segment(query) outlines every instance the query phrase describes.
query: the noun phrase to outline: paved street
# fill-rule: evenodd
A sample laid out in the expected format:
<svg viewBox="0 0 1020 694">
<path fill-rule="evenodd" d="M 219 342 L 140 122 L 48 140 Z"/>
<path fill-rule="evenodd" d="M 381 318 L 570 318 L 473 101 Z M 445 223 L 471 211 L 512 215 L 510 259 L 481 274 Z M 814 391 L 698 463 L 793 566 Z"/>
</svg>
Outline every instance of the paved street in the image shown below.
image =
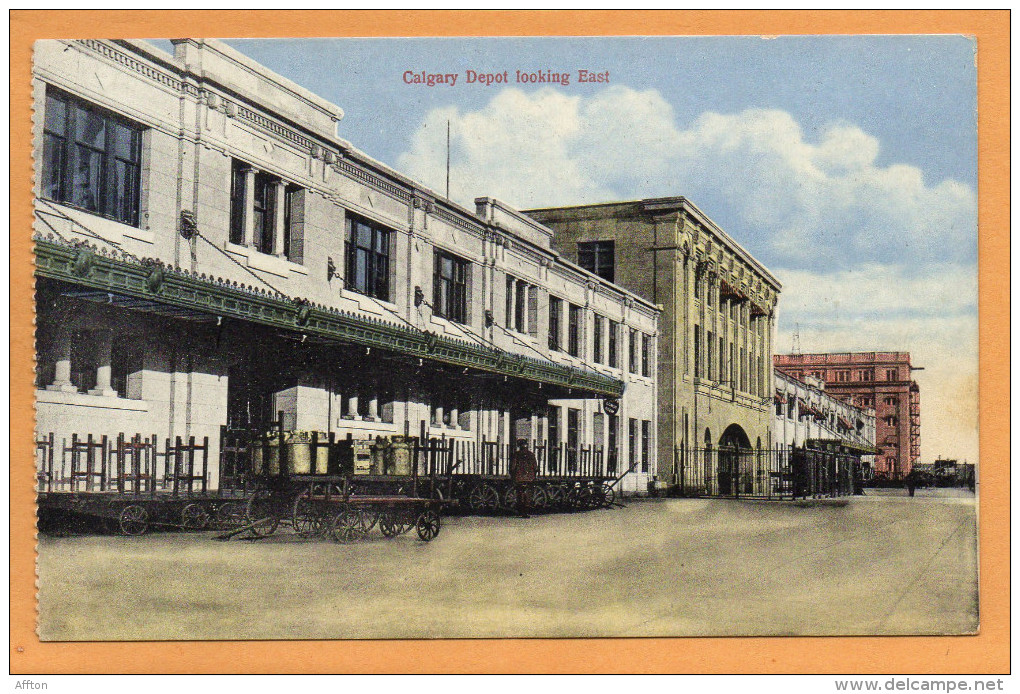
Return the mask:
<svg viewBox="0 0 1020 694">
<path fill-rule="evenodd" d="M 448 518 L 440 536 L 429 545 L 407 536 L 387 541 L 374 531 L 370 540 L 352 546 L 301 540 L 288 533 L 260 542 L 215 542 L 211 533 L 150 535 L 142 537 L 88 536 L 39 538 L 41 636 L 45 640 L 144 639 L 507 637 L 963 633 L 977 629 L 976 503 L 970 492 L 922 490 L 911 500 L 902 491 L 870 492 L 843 504 L 800 505 L 722 500 L 656 500 L 633 502 L 623 509 L 530 518 Z"/>
</svg>

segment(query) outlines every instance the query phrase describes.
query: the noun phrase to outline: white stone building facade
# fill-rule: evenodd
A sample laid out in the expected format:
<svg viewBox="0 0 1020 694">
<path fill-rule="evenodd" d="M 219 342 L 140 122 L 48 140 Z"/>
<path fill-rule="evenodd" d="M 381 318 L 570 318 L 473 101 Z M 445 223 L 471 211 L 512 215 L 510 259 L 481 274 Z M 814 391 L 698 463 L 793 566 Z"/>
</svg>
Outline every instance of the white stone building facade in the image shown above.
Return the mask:
<svg viewBox="0 0 1020 694">
<path fill-rule="evenodd" d="M 536 447 L 562 447 L 562 466 L 580 451 L 599 449 L 617 475 L 625 492 L 644 492 L 656 471 L 658 306 L 565 260 L 551 249 L 551 231 L 495 199 L 479 198 L 469 211 L 369 157 L 336 135 L 342 110 L 215 40 L 175 40 L 173 56 L 140 41 L 58 40 L 37 42 L 33 68 L 37 270 L 37 431 L 40 435 L 151 436 L 160 441 L 208 437 L 214 475 L 223 430 L 271 427 L 282 412 L 284 429 L 328 432 L 357 439 L 419 433 L 503 446 L 524 437 Z"/>
</svg>

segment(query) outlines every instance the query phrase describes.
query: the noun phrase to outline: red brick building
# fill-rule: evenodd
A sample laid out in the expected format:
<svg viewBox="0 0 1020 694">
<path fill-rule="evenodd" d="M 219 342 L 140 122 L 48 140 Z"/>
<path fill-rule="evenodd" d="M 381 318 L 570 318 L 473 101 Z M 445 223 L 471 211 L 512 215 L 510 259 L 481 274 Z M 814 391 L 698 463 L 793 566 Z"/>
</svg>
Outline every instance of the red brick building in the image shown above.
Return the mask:
<svg viewBox="0 0 1020 694">
<path fill-rule="evenodd" d="M 776 369 L 794 378 L 801 379 L 806 376 L 815 376 L 825 383 L 826 392 L 855 406 L 875 408 L 876 414 L 876 446 L 878 450 L 875 460 L 876 473 L 892 479 L 900 479 L 910 472 L 920 455 L 920 409 L 918 384 L 911 378 L 911 372 L 920 367 L 911 367 L 910 354 L 905 352 L 860 352 L 856 353 L 834 353 L 773 355 Z"/>
</svg>

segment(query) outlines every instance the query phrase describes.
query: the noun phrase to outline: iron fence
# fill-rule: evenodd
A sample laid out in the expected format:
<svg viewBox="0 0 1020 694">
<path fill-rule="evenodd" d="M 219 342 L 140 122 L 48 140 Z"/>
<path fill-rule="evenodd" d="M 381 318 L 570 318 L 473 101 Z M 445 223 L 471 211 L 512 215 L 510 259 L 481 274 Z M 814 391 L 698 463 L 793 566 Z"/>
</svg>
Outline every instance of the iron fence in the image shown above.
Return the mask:
<svg viewBox="0 0 1020 694">
<path fill-rule="evenodd" d="M 715 448 L 676 448 L 674 452 L 678 493 L 683 496 L 777 499 L 818 498 L 846 496 L 852 494 L 859 483 L 860 468 L 859 459 L 854 456 L 826 451 L 795 447 L 780 449 L 748 449 L 719 447 Z"/>
</svg>

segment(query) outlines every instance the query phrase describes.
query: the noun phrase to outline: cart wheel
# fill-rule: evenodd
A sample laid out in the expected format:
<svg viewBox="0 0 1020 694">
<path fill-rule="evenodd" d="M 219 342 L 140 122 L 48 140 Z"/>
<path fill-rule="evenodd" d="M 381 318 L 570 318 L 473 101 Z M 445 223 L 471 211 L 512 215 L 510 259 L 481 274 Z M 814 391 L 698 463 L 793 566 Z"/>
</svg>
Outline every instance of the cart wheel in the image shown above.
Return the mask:
<svg viewBox="0 0 1020 694">
<path fill-rule="evenodd" d="M 210 519 L 209 513 L 198 503 L 190 503 L 183 508 L 181 515 L 181 526 L 183 529 L 196 530 L 202 530 L 208 527 Z"/>
<path fill-rule="evenodd" d="M 271 535 L 277 530 L 280 520 L 273 507 L 268 490 L 256 490 L 247 502 L 245 513 L 245 521 L 252 526 L 250 532 L 257 537 L 265 537 Z"/>
<path fill-rule="evenodd" d="M 603 505 L 608 508 L 614 506 L 616 499 L 616 493 L 614 487 L 608 483 L 604 483 L 603 488 Z"/>
<path fill-rule="evenodd" d="M 311 486 L 296 497 L 292 514 L 292 521 L 294 529 L 297 535 L 307 538 L 315 536 L 321 532 L 321 517 L 312 497 L 314 490 Z"/>
<path fill-rule="evenodd" d="M 531 505 L 534 510 L 539 511 L 545 511 L 549 501 L 547 493 L 544 487 L 540 484 L 534 484 L 530 486 L 531 501 Z"/>
<path fill-rule="evenodd" d="M 122 510 L 119 517 L 119 524 L 120 530 L 124 535 L 135 536 L 143 535 L 147 531 L 149 523 L 149 514 L 146 508 L 140 505 L 129 505 Z"/>
<path fill-rule="evenodd" d="M 216 509 L 215 522 L 218 527 L 227 529 L 238 527 L 244 523 L 245 517 L 245 506 L 242 502 L 233 501 L 222 504 Z"/>
<path fill-rule="evenodd" d="M 481 484 L 472 489 L 469 499 L 469 503 L 473 510 L 483 513 L 494 513 L 500 508 L 500 495 L 498 491 L 489 484 Z"/>
<path fill-rule="evenodd" d="M 364 536 L 366 532 L 362 516 L 357 510 L 346 510 L 334 517 L 330 527 L 330 537 L 336 542 L 347 544 L 357 541 Z"/>
<path fill-rule="evenodd" d="M 557 510 L 561 510 L 565 504 L 565 491 L 563 487 L 557 484 L 553 484 L 548 487 L 547 494 L 547 506 L 552 509 Z"/>
<path fill-rule="evenodd" d="M 389 538 L 393 538 L 404 532 L 404 524 L 393 514 L 386 513 L 380 518 L 379 523 L 380 530 L 385 537 Z"/>
<path fill-rule="evenodd" d="M 512 484 L 507 488 L 505 489 L 501 495 L 501 506 L 504 510 L 513 512 L 516 511 L 517 504 L 516 489 Z"/>
<path fill-rule="evenodd" d="M 439 514 L 434 511 L 428 510 L 421 513 L 416 520 L 417 533 L 420 539 L 425 542 L 429 542 L 439 534 L 441 527 L 441 520 Z"/>
</svg>

